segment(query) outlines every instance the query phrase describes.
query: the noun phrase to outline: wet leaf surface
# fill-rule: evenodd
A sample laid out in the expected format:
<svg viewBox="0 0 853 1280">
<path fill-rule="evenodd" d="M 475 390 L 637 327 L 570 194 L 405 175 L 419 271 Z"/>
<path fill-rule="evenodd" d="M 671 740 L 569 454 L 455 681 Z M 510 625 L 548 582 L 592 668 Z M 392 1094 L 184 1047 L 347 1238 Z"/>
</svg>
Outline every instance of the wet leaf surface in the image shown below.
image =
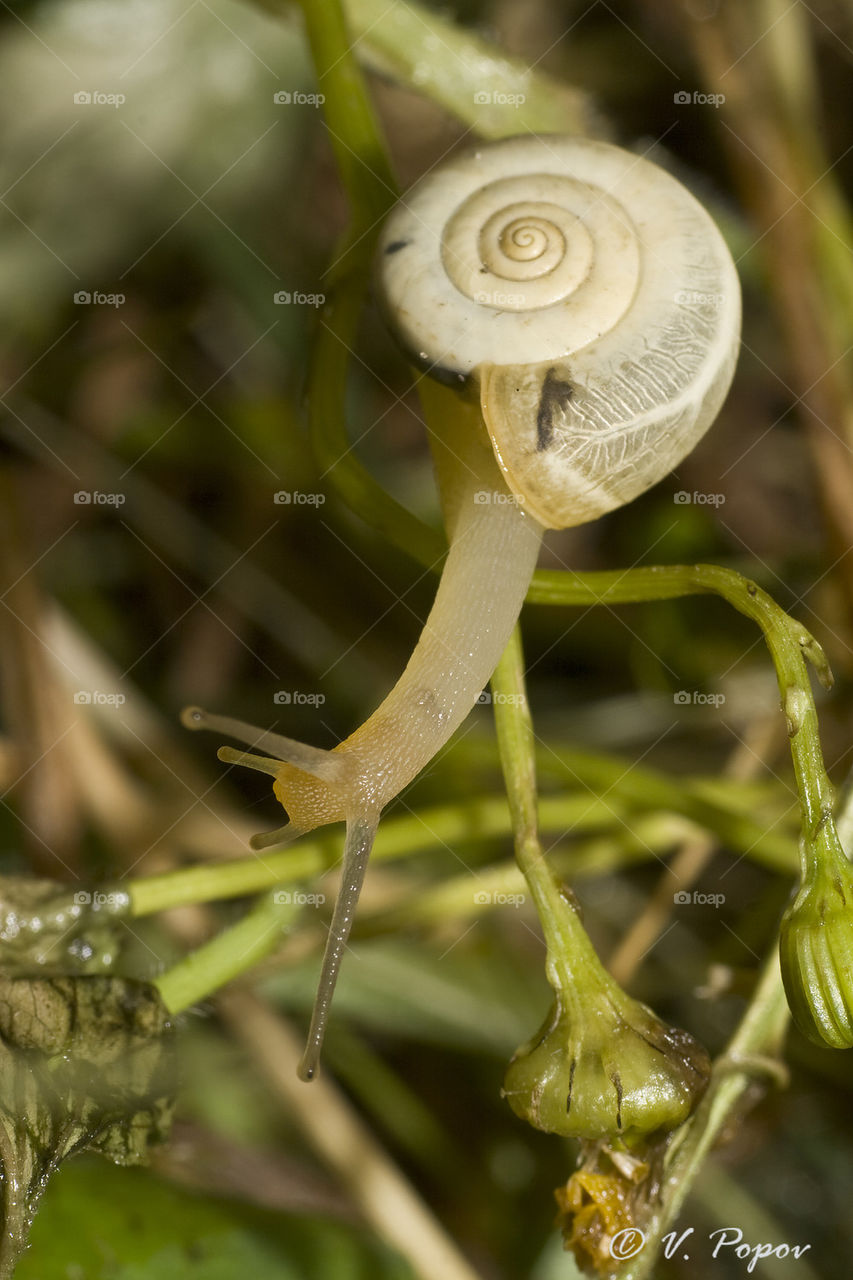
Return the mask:
<svg viewBox="0 0 853 1280">
<path fill-rule="evenodd" d="M 0 1158 L 2 1162 L 4 1230 L 0 1247 L 0 1276 L 11 1276 L 45 1185 L 60 1163 L 76 1150 L 93 1149 L 117 1164 L 135 1164 L 145 1160 L 150 1143 L 163 1140 L 168 1134 L 173 1102 L 173 1074 L 171 1069 L 172 1021 L 154 986 L 112 976 L 32 977 L 0 975 Z"/>
<path fill-rule="evenodd" d="M 32 1233 L 32 1244 L 16 1271 L 16 1280 L 234 1280 L 248 1276 L 253 1280 L 301 1280 L 308 1276 L 334 1276 L 343 1280 L 411 1280 L 411 1271 L 396 1257 L 371 1240 L 365 1232 L 321 1218 L 292 1216 L 249 1208 L 229 1200 L 192 1195 L 140 1168 L 117 1173 L 104 1164 L 83 1158 L 65 1167 L 50 1186 Z M 88 1224 L 85 1233 L 78 1230 L 81 1220 Z"/>
</svg>

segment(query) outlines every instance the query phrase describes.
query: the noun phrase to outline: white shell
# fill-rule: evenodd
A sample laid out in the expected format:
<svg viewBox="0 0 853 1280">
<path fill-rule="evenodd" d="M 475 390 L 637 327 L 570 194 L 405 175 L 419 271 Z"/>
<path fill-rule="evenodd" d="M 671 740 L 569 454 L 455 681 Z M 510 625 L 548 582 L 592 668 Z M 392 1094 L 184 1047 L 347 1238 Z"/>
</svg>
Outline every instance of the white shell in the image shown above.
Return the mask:
<svg viewBox="0 0 853 1280">
<path fill-rule="evenodd" d="M 535 519 L 545 527 L 562 528 L 588 521 L 638 496 L 679 463 L 715 418 L 730 384 L 739 347 L 740 293 L 736 271 L 725 243 L 707 212 L 677 180 L 649 161 L 614 146 L 578 138 L 529 135 L 488 144 L 453 157 L 422 179 L 388 217 L 379 245 L 379 288 L 384 307 L 402 344 L 436 376 L 479 379 L 484 418 L 507 483 Z"/>
</svg>

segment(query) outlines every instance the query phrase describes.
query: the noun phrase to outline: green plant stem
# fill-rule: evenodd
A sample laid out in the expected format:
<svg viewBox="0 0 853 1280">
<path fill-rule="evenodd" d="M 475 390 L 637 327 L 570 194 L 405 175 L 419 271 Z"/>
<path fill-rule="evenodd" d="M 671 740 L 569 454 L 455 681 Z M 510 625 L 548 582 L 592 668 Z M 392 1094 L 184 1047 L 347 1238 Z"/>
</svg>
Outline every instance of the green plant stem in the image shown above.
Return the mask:
<svg viewBox="0 0 853 1280">
<path fill-rule="evenodd" d="M 340 835 L 336 829 L 325 829 L 306 836 L 297 846 L 222 863 L 209 863 L 123 882 L 121 888 L 131 895 L 130 915 L 140 917 L 179 906 L 245 896 L 278 885 L 310 880 L 332 867 L 340 858 Z M 459 804 L 436 806 L 386 820 L 378 831 L 372 857 L 376 863 L 422 853 L 441 845 L 449 848 L 501 839 L 511 834 L 511 821 L 504 796 L 492 796 Z M 628 833 L 633 822 L 631 812 L 613 795 L 605 803 L 586 795 L 546 797 L 541 802 L 541 826 L 550 832 L 578 835 L 594 830 Z M 617 845 L 614 854 L 589 860 L 589 870 L 609 870 L 621 864 Z M 783 869 L 790 869 L 793 847 L 791 843 Z"/>
<path fill-rule="evenodd" d="M 293 924 L 299 907 L 290 903 L 278 904 L 273 893 L 267 893 L 235 924 L 183 958 L 155 980 L 165 1004 L 175 1014 L 204 999 L 268 956 Z M 262 872 L 282 883 L 305 882 L 339 858 L 338 842 L 331 836 L 322 848 L 286 850 L 260 864 L 252 860 L 167 874 L 135 882 L 134 915 L 141 915 L 140 905 L 151 911 L 233 895 L 235 872 Z M 439 918 L 445 921 L 485 909 L 475 899 L 478 892 L 488 891 L 494 905 L 501 905 L 495 894 L 522 893 L 526 882 L 516 865 L 507 865 L 457 879 L 417 898 L 408 912 L 387 913 L 368 919 L 360 935 L 396 930 L 402 925 L 423 924 Z M 386 858 L 431 847 L 445 818 L 460 828 L 458 808 L 437 809 L 435 820 L 425 824 L 421 818 L 403 818 L 380 829 L 383 841 L 372 857 Z M 584 858 L 581 850 L 570 851 L 573 875 L 605 871 L 619 864 L 619 843 L 612 839 L 590 850 L 591 856 Z M 510 818 L 502 798 L 477 806 L 476 835 L 479 840 L 510 832 Z M 650 815 L 636 825 L 649 839 L 675 843 L 682 835 L 667 815 Z M 580 831 L 614 815 L 595 810 L 585 799 L 575 799 L 572 826 Z M 645 840 L 633 852 L 632 860 L 653 855 Z M 562 827 L 568 814 L 564 802 L 559 802 L 560 823 Z M 254 882 L 241 892 L 255 891 L 260 885 Z M 286 857 L 291 861 L 288 868 L 278 866 Z M 458 842 L 448 827 L 448 842 Z M 561 868 L 564 859 L 555 858 L 554 865 Z M 219 871 L 227 871 L 225 879 L 217 876 Z"/>
<path fill-rule="evenodd" d="M 263 959 L 273 951 L 294 922 L 301 909 L 297 904 L 275 902 L 275 894 L 267 893 L 234 925 L 222 931 L 205 944 L 191 952 L 154 980 L 165 1005 L 173 1014 L 177 1014 L 208 996 Z"/>
<path fill-rule="evenodd" d="M 369 281 L 369 262 L 351 264 L 351 272 L 335 285 L 321 316 L 310 356 L 307 387 L 309 428 L 313 450 L 323 479 L 327 477 L 345 504 L 383 537 L 405 551 L 421 564 L 431 569 L 439 569 L 447 549 L 445 537 L 420 520 L 394 499 L 375 479 L 357 457 L 347 434 L 346 389 L 349 364 L 359 325 Z M 372 232 L 362 241 L 358 252 L 372 252 L 375 237 Z"/>
<path fill-rule="evenodd" d="M 360 462 L 347 435 L 346 392 L 348 368 L 363 310 L 380 223 L 398 195 L 391 165 L 339 0 L 300 0 L 319 87 L 325 95 L 324 113 L 341 178 L 351 204 L 352 221 L 333 259 L 327 303 L 320 317 L 309 363 L 307 394 L 310 436 L 322 479 L 327 477 L 346 505 L 383 536 L 428 568 L 439 571 L 447 549 L 445 538 L 398 503 Z M 484 136 L 502 136 L 525 128 L 537 131 L 582 131 L 594 121 L 585 97 L 494 51 L 483 42 L 428 11 L 396 3 L 377 12 L 357 7 L 351 11 L 359 36 L 380 42 L 385 59 L 396 49 L 401 59 L 392 70 L 404 74 L 407 59 L 430 73 L 426 91 L 438 93 L 443 84 L 460 110 L 479 110 L 478 126 Z M 504 95 L 486 111 L 480 110 L 474 98 L 488 80 L 491 94 Z M 285 0 L 258 0 L 266 10 L 278 15 L 287 12 Z"/>
<path fill-rule="evenodd" d="M 177 906 L 244 896 L 275 886 L 314 879 L 340 860 L 340 831 L 333 827 L 312 832 L 293 847 L 217 864 L 206 864 L 129 881 L 123 886 L 131 896 L 131 915 L 141 917 Z M 444 805 L 385 821 L 379 828 L 371 857 L 374 862 L 396 859 L 434 848 L 437 843 L 452 847 L 472 841 L 487 841 L 507 835 L 511 827 L 504 797 L 491 797 L 461 805 Z M 567 826 L 586 830 L 612 819 L 604 806 L 594 809 L 583 797 L 571 797 L 557 805 L 550 815 L 555 830 Z"/>
<path fill-rule="evenodd" d="M 796 782 L 801 806 L 803 834 L 803 869 L 806 865 L 807 848 L 812 848 L 821 829 L 834 831 L 832 813 L 833 789 L 827 775 L 820 744 L 817 714 L 806 668 L 806 659 L 813 665 L 823 686 L 829 688 L 833 682 L 827 659 L 816 639 L 755 583 L 730 570 L 711 565 L 649 567 L 622 572 L 575 574 L 561 571 L 537 574 L 530 597 L 540 603 L 561 604 L 626 603 L 696 594 L 718 594 L 761 627 L 775 667 L 783 711 L 786 715 Z"/>
<path fill-rule="evenodd" d="M 773 869 L 796 869 L 791 857 L 792 843 L 789 832 L 773 830 L 780 817 L 769 822 L 755 816 L 754 808 L 745 808 L 737 798 L 735 788 L 721 794 L 718 785 L 712 789 L 705 780 L 670 776 L 656 769 L 637 765 L 621 758 L 551 744 L 536 751 L 539 774 L 558 777 L 575 787 L 587 788 L 589 795 L 607 799 L 614 797 L 644 811 L 661 809 L 676 813 L 713 832 L 722 842 Z"/>
<path fill-rule="evenodd" d="M 824 687 L 831 687 L 831 673 L 823 651 L 813 636 L 752 581 L 731 570 L 711 565 L 674 565 L 581 574 L 568 571 L 536 571 L 527 598 L 529 603 L 575 605 L 634 603 L 700 594 L 718 594 L 761 628 L 775 666 L 784 711 L 788 719 L 791 748 L 807 846 L 812 846 L 820 824 L 831 820 L 832 788 L 827 776 L 819 741 L 817 716 L 804 659 L 811 661 Z M 351 453 L 346 434 L 343 388 L 350 344 L 354 339 L 361 303 L 361 292 L 354 281 L 333 301 L 328 323 L 318 337 L 310 380 L 312 436 L 320 464 L 326 467 L 348 505 L 423 564 L 438 568 L 445 540 L 393 500 Z"/>
<path fill-rule="evenodd" d="M 352 204 L 352 221 L 359 232 L 380 220 L 397 197 L 396 185 L 382 134 L 378 126 L 361 69 L 353 53 L 354 42 L 348 28 L 340 0 L 300 0 L 318 84 L 325 98 L 323 109 L 339 173 Z"/>
<path fill-rule="evenodd" d="M 594 830 L 602 832 L 605 844 L 571 851 L 573 875 L 614 870 L 643 856 L 654 856 L 649 845 L 638 844 L 644 818 L 651 820 L 648 842 L 665 844 L 667 822 L 675 839 L 683 837 L 684 826 L 674 827 L 667 813 L 707 829 L 756 862 L 782 874 L 793 874 L 797 866 L 796 844 L 787 829 L 774 831 L 743 813 L 739 799 L 728 799 L 721 789 L 712 798 L 691 778 L 672 778 L 640 766 L 629 773 L 623 760 L 558 748 L 537 753 L 537 768 L 553 771 L 581 790 L 572 794 L 539 797 L 540 828 L 554 835 L 577 837 Z M 235 860 L 203 864 L 122 882 L 120 887 L 131 895 L 130 915 L 140 917 L 178 906 L 245 896 L 278 885 L 310 880 L 328 870 L 340 857 L 340 835 L 334 830 L 319 830 L 303 838 L 297 846 Z M 511 836 L 513 823 L 504 796 L 487 796 L 450 805 L 438 805 L 385 820 L 378 831 L 372 857 L 374 861 L 394 860 L 434 849 L 438 844 L 455 848 Z"/>
<path fill-rule="evenodd" d="M 527 882 L 517 862 L 507 861 L 479 868 L 423 888 L 396 906 L 368 914 L 363 911 L 356 928 L 359 937 L 380 933 L 391 933 L 417 926 L 439 925 L 476 916 L 499 906 L 513 907 L 524 901 Z M 605 835 L 573 843 L 570 848 L 549 850 L 548 861 L 557 875 L 575 878 L 604 874 L 643 862 L 669 852 L 697 829 L 670 814 L 653 813 L 633 816 L 624 830 L 610 828 Z M 540 812 L 540 826 L 544 831 L 547 826 Z"/>
<path fill-rule="evenodd" d="M 516 626 L 492 678 L 491 684 L 495 699 L 494 713 L 498 746 L 512 821 L 516 860 L 529 888 L 541 923 L 546 944 L 549 979 L 556 988 L 572 983 L 567 961 L 584 944 L 585 935 L 577 915 L 566 899 L 541 847 L 538 829 L 536 774 L 533 727 L 526 691 L 520 628 Z"/>
<path fill-rule="evenodd" d="M 407 0 L 347 0 L 346 9 L 366 59 L 380 71 L 441 105 L 483 137 L 491 138 L 529 131 L 539 133 L 573 133 L 603 137 L 606 128 L 587 94 L 532 67 L 433 9 Z"/>
<path fill-rule="evenodd" d="M 306 29 L 319 84 L 325 95 L 324 114 L 341 177 L 351 205 L 351 220 L 330 266 L 328 301 L 321 314 L 311 350 L 307 382 L 308 421 L 313 450 L 323 479 L 327 477 L 345 504 L 385 538 L 399 546 L 428 568 L 439 567 L 447 550 L 445 539 L 401 505 L 379 484 L 359 460 L 348 437 L 346 392 L 348 372 L 369 285 L 376 241 L 381 223 L 398 196 L 391 165 L 339 0 L 302 0 Z M 286 5 L 268 0 L 268 8 L 284 12 Z"/>
<path fill-rule="evenodd" d="M 780 1052 L 790 1017 L 783 989 L 777 951 L 775 947 L 764 966 L 754 995 L 723 1056 L 715 1062 L 708 1090 L 690 1121 L 680 1130 L 673 1145 L 660 1196 L 660 1207 L 644 1226 L 646 1239 L 642 1251 L 616 1273 L 616 1280 L 650 1280 L 654 1275 L 663 1238 L 677 1217 L 703 1163 L 739 1103 L 744 1102 L 769 1063 L 773 1064 Z"/>
</svg>

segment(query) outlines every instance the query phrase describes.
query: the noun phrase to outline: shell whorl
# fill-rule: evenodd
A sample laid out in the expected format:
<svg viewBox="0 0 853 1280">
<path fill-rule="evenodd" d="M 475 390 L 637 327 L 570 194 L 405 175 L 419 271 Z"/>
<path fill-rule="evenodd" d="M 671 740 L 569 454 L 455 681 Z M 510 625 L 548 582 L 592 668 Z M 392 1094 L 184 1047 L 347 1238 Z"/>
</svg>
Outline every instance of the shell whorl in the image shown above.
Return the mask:
<svg viewBox="0 0 853 1280">
<path fill-rule="evenodd" d="M 545 527 L 565 527 L 588 520 L 632 499 L 677 465 L 716 416 L 732 377 L 739 339 L 740 297 L 736 272 L 722 237 L 706 211 L 676 179 L 649 161 L 616 147 L 583 139 L 527 136 L 488 144 L 451 158 L 424 178 L 392 212 L 380 238 L 379 292 L 396 335 L 417 360 L 439 376 L 478 380 L 484 418 L 507 483 L 532 515 Z"/>
<path fill-rule="evenodd" d="M 448 276 L 461 293 L 476 303 L 513 311 L 531 310 L 558 302 L 578 286 L 588 274 L 592 256 L 591 240 L 581 221 L 562 206 L 551 201 L 515 199 L 518 181 L 492 183 L 466 200 L 448 221 L 442 239 L 442 261 Z"/>
</svg>

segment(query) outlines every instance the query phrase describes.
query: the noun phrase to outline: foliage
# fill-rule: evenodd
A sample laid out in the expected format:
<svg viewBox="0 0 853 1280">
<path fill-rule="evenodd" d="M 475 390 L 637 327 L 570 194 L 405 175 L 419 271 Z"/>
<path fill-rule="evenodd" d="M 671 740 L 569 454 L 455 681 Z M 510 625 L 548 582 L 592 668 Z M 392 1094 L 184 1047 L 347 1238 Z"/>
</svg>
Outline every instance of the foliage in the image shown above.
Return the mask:
<svg viewBox="0 0 853 1280">
<path fill-rule="evenodd" d="M 457 1275 L 572 1277 L 573 1261 L 556 1246 L 553 1191 L 575 1168 L 576 1147 L 522 1125 L 498 1095 L 510 1055 L 546 1015 L 545 955 L 530 889 L 510 859 L 527 811 L 550 866 L 572 884 L 597 951 L 632 996 L 709 1046 L 717 1071 L 690 1133 L 675 1148 L 663 1231 L 694 1226 L 693 1256 L 659 1261 L 659 1279 L 743 1274 L 732 1249 L 711 1260 L 708 1233 L 736 1221 L 746 1239 L 811 1243 L 799 1263 L 774 1257 L 755 1271 L 807 1280 L 853 1247 L 846 1211 L 851 1181 L 847 1058 L 788 1034 L 789 1088 L 777 1091 L 785 1013 L 771 956 L 799 855 L 830 839 L 832 804 L 803 657 L 834 664 L 836 690 L 819 701 L 823 749 L 836 784 L 850 762 L 850 315 L 849 119 L 827 108 L 846 82 L 849 17 L 772 2 L 760 7 L 465 3 L 451 13 L 415 3 L 351 0 L 343 48 L 333 3 L 144 4 L 56 0 L 2 11 L 0 98 L 8 127 L 1 158 L 2 474 L 1 483 L 3 872 L 36 890 L 18 917 L 56 906 L 47 940 L 4 930 L 3 998 L 94 991 L 122 997 L 132 987 L 181 1010 L 179 1113 L 195 1138 L 159 1154 L 157 1175 L 74 1159 L 47 1189 L 19 1275 L 121 1278 L 408 1275 L 410 1266 L 384 1244 L 356 1162 L 333 1164 L 313 1128 L 339 1114 L 320 1086 L 282 1095 L 241 1017 L 210 1002 L 219 985 L 248 969 L 269 1011 L 305 1023 L 323 934 L 340 842 L 336 829 L 259 860 L 246 858 L 246 836 L 279 820 L 266 786 L 228 774 L 177 724 L 180 707 L 198 701 L 328 747 L 366 717 L 405 663 L 431 599 L 444 537 L 410 378 L 369 298 L 370 233 L 395 194 L 471 130 L 486 136 L 546 127 L 616 137 L 674 168 L 713 211 L 737 257 L 746 293 L 745 343 L 735 388 L 717 425 L 671 481 L 591 527 L 550 537 L 521 628 L 539 795 L 511 777 L 534 749 L 488 702 L 385 818 L 336 1004 L 327 1058 L 353 1116 L 453 1241 Z M 43 1113 L 47 1156 L 128 1133 L 126 1123 L 92 1115 L 90 1091 L 54 1074 L 67 1042 L 12 1047 L 22 1025 L 3 1023 L 5 1133 L 19 1132 L 22 1054 L 47 1053 L 47 1078 L 63 1105 Z M 90 913 L 66 935 L 58 915 L 96 883 L 130 896 L 110 919 Z M 766 630 L 793 734 L 794 772 L 758 623 Z M 350 49 L 373 71 L 369 88 L 394 160 L 388 164 Z M 596 1150 L 583 1167 L 597 1177 L 607 1161 Z M 64 1107 L 74 1131 L 55 1133 Z"/>
</svg>

